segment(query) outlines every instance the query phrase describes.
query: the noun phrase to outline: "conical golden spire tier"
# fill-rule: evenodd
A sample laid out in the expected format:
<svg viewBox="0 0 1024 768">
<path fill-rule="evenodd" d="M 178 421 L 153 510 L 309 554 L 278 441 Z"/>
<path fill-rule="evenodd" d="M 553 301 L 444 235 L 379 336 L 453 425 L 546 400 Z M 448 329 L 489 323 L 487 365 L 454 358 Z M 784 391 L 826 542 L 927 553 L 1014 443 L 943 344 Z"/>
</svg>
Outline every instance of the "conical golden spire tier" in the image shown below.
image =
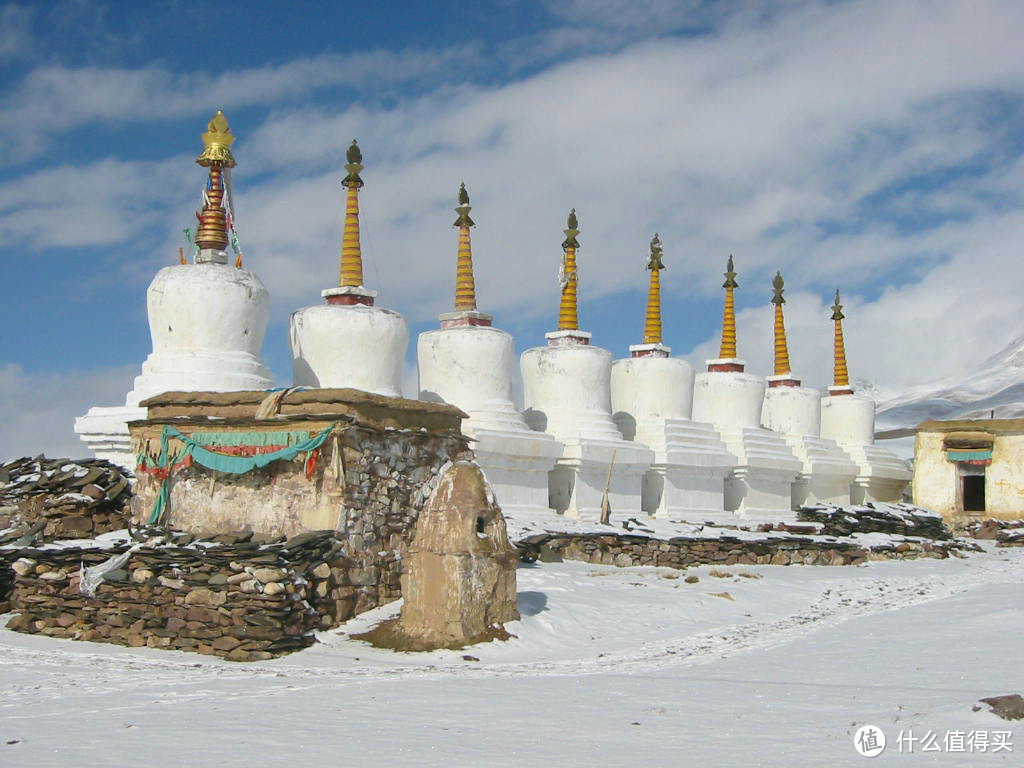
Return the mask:
<svg viewBox="0 0 1024 768">
<path fill-rule="evenodd" d="M 725 303 L 723 317 L 723 326 L 719 357 L 723 359 L 737 359 L 737 343 L 735 309 L 734 292 L 738 285 L 735 279 L 736 275 L 732 255 L 730 255 L 727 262 L 726 281 L 722 284 L 725 291 Z"/>
<path fill-rule="evenodd" d="M 650 242 L 650 254 L 646 268 L 650 273 L 649 288 L 642 345 L 630 345 L 631 356 L 636 357 L 654 356 L 659 357 L 669 357 L 670 349 L 663 344 L 662 308 L 660 273 L 665 268 L 663 262 L 663 247 L 657 232 Z"/>
<path fill-rule="evenodd" d="M 578 241 L 579 227 L 574 207 L 567 217 L 567 226 L 564 232 L 566 239 L 562 242 L 563 260 L 559 276 L 560 290 L 560 300 L 557 330 L 546 334 L 549 346 L 554 346 L 578 344 L 587 345 L 591 337 L 591 333 L 579 330 L 577 252 L 580 246 Z"/>
<path fill-rule="evenodd" d="M 737 358 L 737 341 L 734 292 L 738 285 L 735 279 L 736 275 L 732 254 L 727 259 L 727 270 L 723 275 L 727 278 L 723 284 L 725 291 L 725 303 L 723 317 L 723 325 L 719 356 L 717 360 L 708 361 L 708 372 L 742 372 L 745 364 Z"/>
<path fill-rule="evenodd" d="M 656 233 L 650 244 L 650 257 L 647 268 L 650 272 L 650 278 L 643 344 L 659 344 L 663 343 L 660 273 L 664 268 L 663 259 L 663 248 L 658 234 Z"/>
<path fill-rule="evenodd" d="M 346 305 L 359 304 L 372 306 L 377 292 L 364 288 L 363 267 L 361 252 L 359 209 L 359 190 L 364 184 L 359 174 L 363 169 L 361 151 L 355 139 L 346 152 L 347 161 L 345 168 L 348 173 L 341 183 L 347 191 L 341 254 L 339 287 L 321 292 L 329 303 Z"/>
<path fill-rule="evenodd" d="M 361 151 L 354 139 L 347 152 L 347 163 L 345 167 L 349 173 L 341 183 L 347 190 L 341 261 L 340 286 L 359 287 L 363 286 L 363 277 L 360 236 L 358 191 L 364 185 L 359 173 L 363 168 Z"/>
<path fill-rule="evenodd" d="M 469 216 L 471 209 L 469 202 L 469 196 L 464 183 L 460 187 L 458 199 L 459 203 L 455 210 L 459 215 L 454 225 L 459 228 L 459 244 L 458 249 L 455 300 L 454 307 L 456 311 L 472 311 L 477 309 L 470 232 L 470 228 L 475 224 Z"/>
<path fill-rule="evenodd" d="M 829 387 L 829 394 L 836 395 L 853 394 L 853 390 L 849 383 L 849 378 L 842 325 L 842 321 L 845 317 L 842 312 L 839 290 L 836 289 L 834 303 L 832 307 L 833 313 L 831 318 L 834 322 L 834 377 L 833 385 Z"/>
<path fill-rule="evenodd" d="M 784 282 L 781 272 L 777 272 L 772 284 L 774 293 L 771 302 L 775 306 L 774 315 L 774 374 L 768 379 L 769 387 L 786 386 L 797 386 L 801 383 L 792 377 L 791 365 L 789 357 L 785 325 L 783 305 L 785 304 L 784 291 Z"/>
<path fill-rule="evenodd" d="M 474 271 L 471 242 L 470 228 L 476 225 L 469 215 L 472 209 L 469 203 L 469 195 L 464 183 L 459 187 L 458 204 L 455 210 L 458 216 L 453 226 L 460 228 L 457 258 L 454 312 L 442 314 L 440 319 L 442 328 L 470 325 L 479 326 L 490 326 L 493 320 L 492 316 L 477 311 Z"/>
<path fill-rule="evenodd" d="M 579 245 L 577 237 L 579 233 L 577 216 L 574 207 L 567 218 L 567 227 L 564 231 L 566 238 L 562 245 L 564 253 L 563 266 L 561 276 L 561 295 L 559 313 L 558 331 L 565 331 L 579 330 L 578 295 L 577 297 L 578 281 L 576 256 Z"/>
</svg>

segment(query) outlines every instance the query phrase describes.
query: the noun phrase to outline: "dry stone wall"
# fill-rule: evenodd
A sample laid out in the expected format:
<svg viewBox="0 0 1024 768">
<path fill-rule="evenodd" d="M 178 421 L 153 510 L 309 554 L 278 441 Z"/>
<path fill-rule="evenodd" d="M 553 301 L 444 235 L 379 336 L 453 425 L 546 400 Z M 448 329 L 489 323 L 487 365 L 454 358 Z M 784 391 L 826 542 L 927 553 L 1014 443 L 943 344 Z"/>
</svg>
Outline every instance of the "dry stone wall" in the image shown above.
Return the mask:
<svg viewBox="0 0 1024 768">
<path fill-rule="evenodd" d="M 847 536 L 853 533 L 883 533 L 943 540 L 953 537 L 940 514 L 911 504 L 901 503 L 868 503 L 844 507 L 831 504 L 804 506 L 797 513 L 797 519 L 802 522 L 818 523 L 822 534 L 833 536 Z"/>
<path fill-rule="evenodd" d="M 0 466 L 0 529 L 15 528 L 18 536 L 37 535 L 52 539 L 86 538 L 124 528 L 128 517 L 128 502 L 131 496 L 130 476 L 119 467 L 103 460 L 48 459 L 39 457 L 17 459 Z"/>
<path fill-rule="evenodd" d="M 14 575 L 8 608 L 16 614 L 7 625 L 15 631 L 91 641 L 191 651 L 242 661 L 269 659 L 313 644 L 315 630 L 335 626 L 360 611 L 380 603 L 384 592 L 378 584 L 360 583 L 362 570 L 342 553 L 344 542 L 330 531 L 304 533 L 285 541 L 246 533 L 219 535 L 220 541 L 194 542 L 188 533 L 137 542 L 133 552 L 127 542 L 110 548 L 8 549 L 0 551 L 4 572 Z M 91 596 L 83 592 L 81 569 L 95 566 L 128 552 L 127 561 L 105 574 Z"/>
<path fill-rule="evenodd" d="M 937 542 L 926 540 L 894 540 L 868 547 L 853 541 L 778 535 L 761 538 L 745 538 L 724 534 L 716 538 L 697 538 L 681 537 L 664 540 L 637 535 L 556 533 L 533 535 L 519 541 L 518 546 L 526 559 L 556 560 L 563 559 L 624 567 L 637 566 L 655 566 L 681 569 L 694 566 L 711 564 L 720 565 L 857 565 L 871 559 L 905 559 L 921 557 L 944 558 L 970 547 L 958 542 Z"/>
</svg>

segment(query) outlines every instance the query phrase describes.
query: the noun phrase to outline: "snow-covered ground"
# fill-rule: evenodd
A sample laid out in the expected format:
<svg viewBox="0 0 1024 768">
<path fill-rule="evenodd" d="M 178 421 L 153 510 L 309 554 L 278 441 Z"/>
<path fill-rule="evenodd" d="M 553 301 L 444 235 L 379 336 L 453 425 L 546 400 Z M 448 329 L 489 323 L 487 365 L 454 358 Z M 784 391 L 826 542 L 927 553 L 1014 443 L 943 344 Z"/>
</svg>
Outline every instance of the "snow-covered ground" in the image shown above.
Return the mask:
<svg viewBox="0 0 1024 768">
<path fill-rule="evenodd" d="M 730 566 L 731 577 L 711 577 L 709 566 L 682 572 L 651 568 L 619 568 L 572 563 L 523 565 L 518 572 L 521 620 L 507 627 L 517 638 L 458 651 L 403 655 L 375 649 L 347 637 L 398 611 L 395 603 L 357 618 L 306 651 L 266 663 L 240 664 L 190 654 L 81 643 L 0 631 L 0 765 L 101 766 L 594 766 L 817 766 L 860 765 L 852 735 L 864 723 L 881 727 L 889 743 L 877 762 L 905 761 L 906 765 L 1021 765 L 1024 761 L 1024 721 L 1008 723 L 972 707 L 980 697 L 1024 691 L 1021 639 L 1024 635 L 1024 549 L 989 550 L 964 559 L 881 562 L 858 567 Z M 919 738 L 932 730 L 942 748 L 945 733 L 1011 731 L 1012 751 L 934 752 L 899 755 L 897 738 L 901 728 Z"/>
</svg>

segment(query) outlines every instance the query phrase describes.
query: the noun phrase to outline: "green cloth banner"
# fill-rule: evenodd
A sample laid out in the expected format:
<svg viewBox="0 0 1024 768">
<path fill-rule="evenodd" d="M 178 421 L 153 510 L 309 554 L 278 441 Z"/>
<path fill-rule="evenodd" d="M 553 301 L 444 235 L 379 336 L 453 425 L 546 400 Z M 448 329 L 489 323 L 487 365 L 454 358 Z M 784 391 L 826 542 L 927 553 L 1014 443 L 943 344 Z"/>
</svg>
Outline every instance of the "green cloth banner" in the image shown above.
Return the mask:
<svg viewBox="0 0 1024 768">
<path fill-rule="evenodd" d="M 299 453 L 311 452 L 321 447 L 337 424 L 333 423 L 317 435 L 310 437 L 308 432 L 252 433 L 254 438 L 265 439 L 269 436 L 294 436 L 305 434 L 307 439 L 274 452 L 249 456 L 237 456 L 218 453 L 207 449 L 201 443 L 226 445 L 213 440 L 209 436 L 224 436 L 229 434 L 233 437 L 242 433 L 203 433 L 187 436 L 170 426 L 165 424 L 161 438 L 161 454 L 157 461 L 158 468 L 166 471 L 152 512 L 147 522 L 151 525 L 158 523 L 163 518 L 169 504 L 170 490 L 170 474 L 174 467 L 190 455 L 195 462 L 210 469 L 230 474 L 243 474 L 277 461 L 294 459 Z M 172 437 L 184 443 L 183 451 L 173 458 L 169 456 L 169 441 Z M 231 445 L 269 445 L 280 444 L 275 442 L 235 442 Z"/>
<path fill-rule="evenodd" d="M 289 446 L 307 441 L 312 437 L 309 431 L 280 431 L 249 432 L 245 431 L 223 432 L 199 432 L 191 434 L 188 439 L 198 445 L 205 446 L 267 446 L 272 445 Z"/>
<path fill-rule="evenodd" d="M 953 462 L 964 461 L 980 461 L 992 459 L 992 449 L 985 450 L 947 450 L 946 455 L 948 460 Z"/>
</svg>

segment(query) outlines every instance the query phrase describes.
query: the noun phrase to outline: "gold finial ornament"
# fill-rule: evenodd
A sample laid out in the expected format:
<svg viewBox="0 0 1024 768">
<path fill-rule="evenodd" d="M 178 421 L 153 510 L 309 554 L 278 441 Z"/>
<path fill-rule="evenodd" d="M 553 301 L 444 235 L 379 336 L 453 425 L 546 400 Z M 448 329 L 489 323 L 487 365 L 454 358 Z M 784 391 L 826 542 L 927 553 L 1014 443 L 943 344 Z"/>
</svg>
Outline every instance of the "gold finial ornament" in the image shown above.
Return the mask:
<svg viewBox="0 0 1024 768">
<path fill-rule="evenodd" d="M 831 318 L 835 323 L 834 338 L 834 377 L 833 390 L 845 388 L 851 394 L 853 390 L 849 388 L 849 379 L 842 325 L 842 321 L 845 317 L 842 311 L 843 306 L 840 302 L 840 291 L 836 288 L 834 304 L 831 308 L 833 312 Z"/>
<path fill-rule="evenodd" d="M 774 328 L 774 376 L 791 376 L 791 366 L 788 353 L 783 307 L 785 300 L 783 296 L 784 290 L 784 281 L 781 272 L 777 272 L 772 284 L 774 292 L 771 303 L 775 305 Z"/>
<path fill-rule="evenodd" d="M 344 168 L 349 172 L 341 184 L 347 188 L 346 211 L 344 224 L 341 263 L 340 285 L 347 287 L 359 287 L 363 286 L 359 217 L 358 190 L 364 185 L 359 173 L 363 168 L 361 150 L 354 138 L 346 154 L 347 163 Z"/>
<path fill-rule="evenodd" d="M 235 167 L 236 163 L 230 149 L 236 138 L 230 133 L 229 124 L 222 111 L 218 110 L 216 114 L 208 123 L 208 131 L 202 135 L 205 147 L 196 161 L 199 165 L 209 168 L 209 179 L 204 195 L 204 204 L 202 210 L 197 213 L 198 224 L 195 238 L 195 242 L 201 251 L 224 251 L 229 244 L 227 211 L 224 204 L 225 191 L 224 182 L 224 170 Z"/>
<path fill-rule="evenodd" d="M 222 110 L 218 110 L 215 116 L 209 121 L 207 133 L 201 134 L 205 147 L 196 161 L 200 166 L 208 167 L 232 168 L 236 166 L 236 162 L 231 152 L 231 147 L 236 139 L 231 133 L 228 122 Z"/>
<path fill-rule="evenodd" d="M 342 181 L 342 185 L 349 188 L 354 187 L 363 187 L 363 182 L 358 173 L 365 167 L 362 164 L 362 154 L 356 140 L 354 138 L 346 153 L 346 158 L 347 162 L 345 168 L 348 172 L 346 178 Z"/>
<path fill-rule="evenodd" d="M 643 344 L 663 344 L 662 327 L 660 271 L 665 269 L 663 262 L 663 247 L 657 232 L 650 242 L 650 256 L 646 269 L 650 271 L 649 291 L 643 340 Z"/>
<path fill-rule="evenodd" d="M 564 231 L 566 237 L 562 245 L 564 253 L 560 276 L 561 294 L 558 331 L 573 330 L 579 330 L 578 298 L 577 291 L 578 287 L 576 254 L 579 244 L 577 237 L 580 232 L 574 207 L 567 218 L 567 227 Z"/>
<path fill-rule="evenodd" d="M 722 335 L 719 358 L 724 359 L 734 359 L 738 357 L 737 352 L 736 325 L 734 299 L 734 290 L 739 286 L 735 278 L 737 274 L 734 269 L 733 256 L 729 255 L 727 262 L 727 270 L 724 274 L 726 281 L 722 284 L 726 292 Z"/>
<path fill-rule="evenodd" d="M 474 222 L 469 216 L 471 209 L 469 202 L 469 195 L 463 182 L 457 197 L 459 205 L 454 209 L 459 215 L 453 226 L 459 227 L 459 241 L 457 261 L 457 271 L 455 301 L 455 311 L 476 311 L 475 281 L 474 277 L 470 233 L 470 227 L 474 226 Z"/>
</svg>

